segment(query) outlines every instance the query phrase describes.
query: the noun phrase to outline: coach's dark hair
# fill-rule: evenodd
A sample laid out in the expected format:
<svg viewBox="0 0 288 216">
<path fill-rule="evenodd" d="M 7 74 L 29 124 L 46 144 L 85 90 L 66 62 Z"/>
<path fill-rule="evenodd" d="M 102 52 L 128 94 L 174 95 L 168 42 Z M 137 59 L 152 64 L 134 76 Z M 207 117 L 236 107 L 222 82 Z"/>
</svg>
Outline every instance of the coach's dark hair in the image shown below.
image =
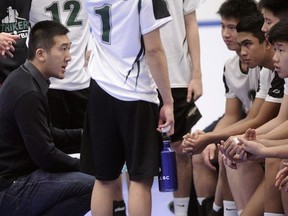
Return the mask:
<svg viewBox="0 0 288 216">
<path fill-rule="evenodd" d="M 268 39 L 271 44 L 274 44 L 276 42 L 288 42 L 288 18 L 284 18 L 286 19 L 282 19 L 271 28 L 268 34 Z"/>
<path fill-rule="evenodd" d="M 253 0 L 227 0 L 223 3 L 222 4 L 217 12 L 222 18 L 226 18 L 227 19 L 232 18 L 240 20 L 243 17 L 258 10 L 257 5 L 257 3 Z"/>
<path fill-rule="evenodd" d="M 262 43 L 265 39 L 265 33 L 261 31 L 262 26 L 264 22 L 264 19 L 261 13 L 259 11 L 256 13 L 254 13 L 246 16 L 240 19 L 240 20 L 236 27 L 237 32 L 248 32 L 253 34 L 253 36 L 257 37 L 260 43 Z"/>
<path fill-rule="evenodd" d="M 28 50 L 28 58 L 32 61 L 35 57 L 36 50 L 39 48 L 42 48 L 46 50 L 50 50 L 54 44 L 54 37 L 57 36 L 62 35 L 66 35 L 69 31 L 66 27 L 61 24 L 54 21 L 50 21 L 46 20 L 47 21 L 41 21 L 35 24 L 32 28 L 29 35 Z"/>
<path fill-rule="evenodd" d="M 258 4 L 259 10 L 266 9 L 272 12 L 272 14 L 280 19 L 284 18 L 288 16 L 288 1 L 286 0 L 260 0 Z"/>
</svg>

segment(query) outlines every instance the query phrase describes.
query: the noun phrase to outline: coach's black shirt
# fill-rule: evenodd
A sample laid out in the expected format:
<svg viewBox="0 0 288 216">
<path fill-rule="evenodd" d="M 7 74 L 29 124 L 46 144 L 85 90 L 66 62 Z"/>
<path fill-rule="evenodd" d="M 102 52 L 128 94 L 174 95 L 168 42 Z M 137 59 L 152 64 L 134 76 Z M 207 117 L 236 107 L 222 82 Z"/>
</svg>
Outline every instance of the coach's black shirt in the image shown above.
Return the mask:
<svg viewBox="0 0 288 216">
<path fill-rule="evenodd" d="M 46 97 L 50 81 L 46 81 L 41 74 L 32 63 L 27 60 L 24 64 L 14 71 L 6 80 L 0 89 L 0 190 L 10 185 L 17 177 L 28 174 L 37 169 L 42 169 L 53 172 L 75 171 L 79 170 L 79 160 L 70 157 L 55 147 L 53 139 L 64 140 L 72 136 L 72 134 L 64 130 L 55 129 L 51 130 L 50 123 L 49 110 Z"/>
</svg>

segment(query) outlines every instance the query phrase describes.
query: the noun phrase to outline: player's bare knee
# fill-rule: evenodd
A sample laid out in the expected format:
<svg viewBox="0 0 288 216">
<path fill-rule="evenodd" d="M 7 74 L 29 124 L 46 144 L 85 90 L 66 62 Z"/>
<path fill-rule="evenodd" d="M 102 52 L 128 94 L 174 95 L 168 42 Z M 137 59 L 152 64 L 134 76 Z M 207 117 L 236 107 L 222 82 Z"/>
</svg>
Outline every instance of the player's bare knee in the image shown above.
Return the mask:
<svg viewBox="0 0 288 216">
<path fill-rule="evenodd" d="M 193 167 L 198 166 L 206 165 L 204 164 L 204 160 L 202 154 L 195 154 L 194 156 L 193 154 L 192 161 Z"/>
<path fill-rule="evenodd" d="M 276 169 L 274 168 L 278 169 L 280 168 L 281 160 L 282 159 L 274 158 L 266 158 L 265 161 L 265 168 Z"/>
</svg>

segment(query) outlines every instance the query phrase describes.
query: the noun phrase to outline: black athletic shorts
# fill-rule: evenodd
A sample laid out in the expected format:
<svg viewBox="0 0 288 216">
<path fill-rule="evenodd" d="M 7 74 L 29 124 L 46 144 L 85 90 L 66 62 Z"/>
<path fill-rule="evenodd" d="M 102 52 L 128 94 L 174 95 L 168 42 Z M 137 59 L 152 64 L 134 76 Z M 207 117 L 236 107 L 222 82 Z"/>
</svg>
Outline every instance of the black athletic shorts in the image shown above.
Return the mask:
<svg viewBox="0 0 288 216">
<path fill-rule="evenodd" d="M 53 126 L 57 128 L 68 129 L 83 128 L 83 124 L 84 118 L 86 112 L 89 95 L 89 88 L 85 88 L 85 89 L 73 91 L 60 90 L 56 89 L 49 89 L 47 94 L 49 106 L 51 114 L 51 121 Z"/>
<path fill-rule="evenodd" d="M 61 129 L 78 129 L 83 128 L 83 123 L 85 115 L 87 109 L 87 105 L 89 96 L 89 87 L 81 90 L 71 91 L 53 89 L 49 89 L 47 94 L 50 112 L 51 114 L 51 120 L 53 127 Z M 80 143 L 75 143 L 61 148 L 61 150 L 68 154 L 73 153 L 80 153 L 81 143 Z"/>
<path fill-rule="evenodd" d="M 175 128 L 174 133 L 171 137 L 171 141 L 173 142 L 182 140 L 183 135 L 184 135 L 189 132 L 190 132 L 191 128 L 195 125 L 202 116 L 200 112 L 197 107 L 193 101 L 189 102 L 186 101 L 187 95 L 187 88 L 173 88 L 171 89 L 174 102 L 174 108 Z M 162 105 L 162 99 L 159 93 L 159 97 L 161 102 L 161 107 Z"/>
<path fill-rule="evenodd" d="M 96 179 L 103 181 L 116 180 L 119 176 L 126 160 L 126 163 L 130 180 L 143 180 L 155 176 L 159 174 L 159 167 L 161 143 L 160 133 L 156 131 L 158 124 L 159 113 L 157 104 L 151 103 L 144 101 L 122 101 L 113 97 L 100 88 L 93 79 L 90 84 L 90 98 L 88 110 L 88 117 L 95 173 Z"/>
</svg>

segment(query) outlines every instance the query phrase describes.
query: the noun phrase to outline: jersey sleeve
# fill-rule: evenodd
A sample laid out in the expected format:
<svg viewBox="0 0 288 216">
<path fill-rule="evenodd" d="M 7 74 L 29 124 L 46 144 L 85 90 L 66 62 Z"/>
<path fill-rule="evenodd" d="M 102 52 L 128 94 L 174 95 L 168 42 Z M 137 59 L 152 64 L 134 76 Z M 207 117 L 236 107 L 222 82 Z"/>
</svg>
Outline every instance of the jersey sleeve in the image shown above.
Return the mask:
<svg viewBox="0 0 288 216">
<path fill-rule="evenodd" d="M 225 89 L 225 97 L 228 98 L 235 98 L 236 96 L 234 92 L 232 90 L 229 85 L 229 82 L 227 78 L 226 79 L 225 69 L 224 67 L 223 80 L 223 81 Z"/>
<path fill-rule="evenodd" d="M 183 0 L 184 5 L 183 10 L 183 14 L 186 15 L 196 10 L 203 2 L 203 0 Z"/>
<path fill-rule="evenodd" d="M 285 82 L 284 89 L 284 94 L 287 95 L 288 95 L 288 78 L 285 78 L 284 81 Z"/>
<path fill-rule="evenodd" d="M 266 68 L 262 68 L 260 72 L 259 87 L 259 89 L 256 94 L 256 98 L 266 99 L 265 98 L 267 97 L 271 81 L 272 77 L 272 74 L 270 70 Z"/>
<path fill-rule="evenodd" d="M 273 77 L 269 91 L 268 90 L 268 95 L 265 100 L 269 102 L 280 103 L 281 103 L 283 98 L 284 92 L 284 79 L 280 78 L 277 73 L 273 72 Z"/>
<path fill-rule="evenodd" d="M 144 34 L 148 33 L 158 28 L 159 28 L 168 22 L 173 19 L 172 18 L 168 10 L 166 1 L 162 0 L 143 0 L 141 5 L 140 12 L 140 19 L 141 33 Z"/>
<path fill-rule="evenodd" d="M 223 82 L 225 89 L 225 97 L 228 98 L 235 98 L 236 96 L 236 95 L 231 87 L 230 79 L 229 75 L 230 77 L 234 71 L 230 71 L 234 69 L 231 69 L 231 65 L 234 64 L 231 62 L 233 62 L 235 57 L 232 58 L 228 59 L 226 62 L 224 66 L 223 73 Z"/>
</svg>

